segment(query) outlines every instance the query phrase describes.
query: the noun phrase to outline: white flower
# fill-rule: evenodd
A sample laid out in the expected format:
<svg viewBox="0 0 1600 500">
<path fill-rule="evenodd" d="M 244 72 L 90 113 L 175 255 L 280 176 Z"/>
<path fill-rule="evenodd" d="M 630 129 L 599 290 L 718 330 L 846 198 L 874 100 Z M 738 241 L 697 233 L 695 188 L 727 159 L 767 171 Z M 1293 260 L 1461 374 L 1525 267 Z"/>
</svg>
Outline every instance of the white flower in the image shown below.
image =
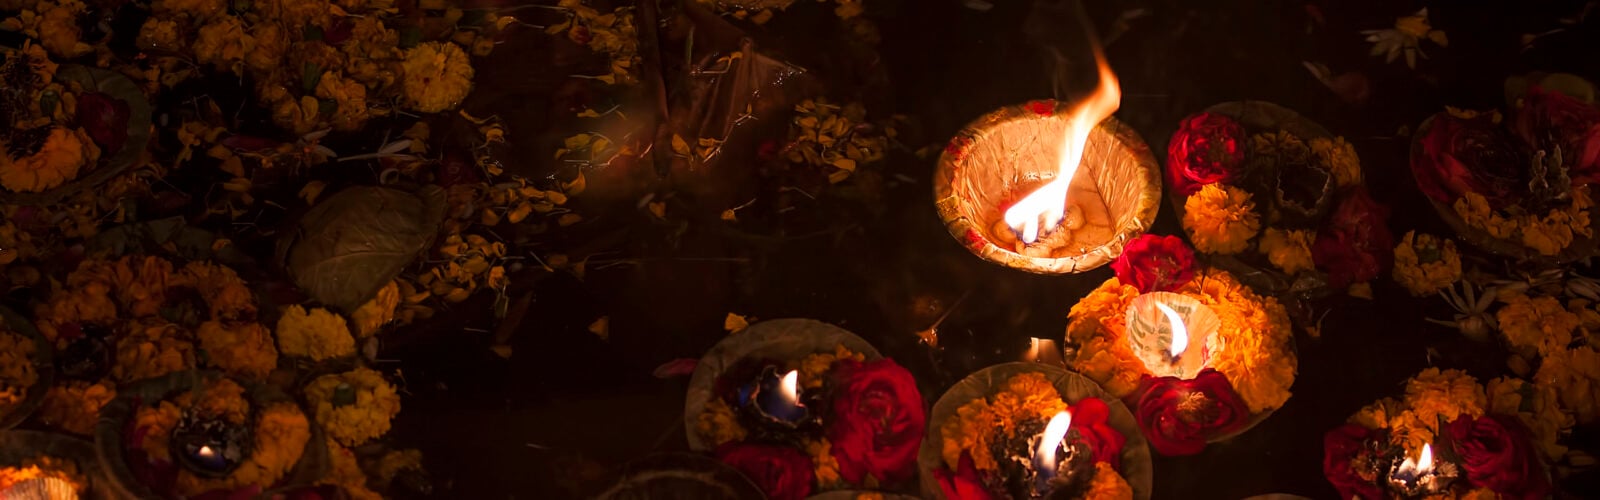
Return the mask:
<svg viewBox="0 0 1600 500">
<path fill-rule="evenodd" d="M 1368 30 L 1360 33 L 1367 36 L 1366 41 L 1374 43 L 1371 56 L 1385 55 L 1386 62 L 1394 62 L 1403 52 L 1408 67 L 1415 69 L 1416 56 L 1427 57 L 1420 49 L 1420 41 L 1425 38 L 1442 47 L 1448 46 L 1448 39 L 1444 31 L 1432 29 L 1428 19 L 1427 9 L 1424 8 L 1411 15 L 1397 18 L 1393 28 L 1380 30 Z"/>
</svg>

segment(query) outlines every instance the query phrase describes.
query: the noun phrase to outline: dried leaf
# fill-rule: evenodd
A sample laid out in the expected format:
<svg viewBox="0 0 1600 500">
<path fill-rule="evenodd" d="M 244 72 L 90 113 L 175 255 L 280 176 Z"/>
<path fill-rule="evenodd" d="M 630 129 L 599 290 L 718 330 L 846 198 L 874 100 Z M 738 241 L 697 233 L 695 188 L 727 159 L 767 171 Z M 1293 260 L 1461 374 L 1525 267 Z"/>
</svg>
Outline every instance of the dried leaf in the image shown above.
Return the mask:
<svg viewBox="0 0 1600 500">
<path fill-rule="evenodd" d="M 353 311 L 372 297 L 429 246 L 443 219 L 446 205 L 443 189 L 429 186 L 416 193 L 385 187 L 362 186 L 346 189 L 316 204 L 301 220 L 296 230 L 287 231 L 276 252 L 294 282 L 314 299 L 345 311 Z"/>
<path fill-rule="evenodd" d="M 736 333 L 743 330 L 749 326 L 749 323 L 745 316 L 739 315 L 731 312 L 725 317 L 724 328 L 730 333 Z"/>
<path fill-rule="evenodd" d="M 585 110 L 577 114 L 577 117 L 584 118 L 597 118 L 601 116 L 600 113 L 592 109 L 586 108 Z"/>
<path fill-rule="evenodd" d="M 609 340 L 609 317 L 607 316 L 596 320 L 588 326 L 588 331 L 605 340 Z"/>
<path fill-rule="evenodd" d="M 653 372 L 654 377 L 663 379 L 691 375 L 695 370 L 698 364 L 699 360 L 695 358 L 678 358 L 663 364 L 656 368 Z"/>
<path fill-rule="evenodd" d="M 664 202 L 652 202 L 648 204 L 648 210 L 658 218 L 665 218 L 666 207 Z"/>
<path fill-rule="evenodd" d="M 690 156 L 691 154 L 690 148 L 687 142 L 680 135 L 674 134 L 671 140 L 671 147 L 673 152 L 682 156 Z"/>
<path fill-rule="evenodd" d="M 562 189 L 567 196 L 576 196 L 582 193 L 586 188 L 586 179 L 583 173 L 579 172 L 572 182 L 562 183 Z"/>
<path fill-rule="evenodd" d="M 732 209 L 728 209 L 723 211 L 721 215 L 721 220 L 732 222 L 736 222 L 737 220 L 736 212 Z"/>
<path fill-rule="evenodd" d="M 582 216 L 574 213 L 568 213 L 562 215 L 557 221 L 559 226 L 564 227 L 570 226 L 579 222 L 582 220 Z"/>
<path fill-rule="evenodd" d="M 490 348 L 495 354 L 504 359 L 509 359 L 513 353 L 513 348 L 509 345 L 495 345 Z"/>
<path fill-rule="evenodd" d="M 314 180 L 307 183 L 299 193 L 300 198 L 304 199 L 308 205 L 314 205 L 316 200 L 326 187 L 326 182 L 318 180 Z"/>
</svg>

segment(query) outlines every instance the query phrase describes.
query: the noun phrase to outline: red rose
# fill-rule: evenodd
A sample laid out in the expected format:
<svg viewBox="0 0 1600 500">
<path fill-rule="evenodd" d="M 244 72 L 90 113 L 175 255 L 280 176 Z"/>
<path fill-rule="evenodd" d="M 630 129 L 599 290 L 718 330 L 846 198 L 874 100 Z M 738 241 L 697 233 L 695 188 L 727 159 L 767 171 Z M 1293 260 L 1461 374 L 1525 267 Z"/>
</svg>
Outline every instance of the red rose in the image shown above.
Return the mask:
<svg viewBox="0 0 1600 500">
<path fill-rule="evenodd" d="M 1521 155 L 1518 144 L 1488 114 L 1469 119 L 1458 118 L 1447 113 L 1439 113 L 1434 117 L 1429 130 L 1420 140 L 1421 152 L 1412 156 L 1410 164 L 1420 190 L 1437 202 L 1449 204 L 1465 193 L 1472 192 L 1484 195 L 1494 206 L 1501 206 L 1514 197 L 1521 182 L 1519 172 L 1528 168 L 1528 161 Z"/>
<path fill-rule="evenodd" d="M 129 103 L 98 92 L 85 92 L 78 97 L 75 118 L 88 134 L 104 151 L 107 156 L 116 154 L 126 142 L 128 137 L 128 122 L 131 113 Z"/>
<path fill-rule="evenodd" d="M 832 404 L 833 420 L 826 433 L 831 443 L 832 454 L 839 464 L 841 477 L 854 484 L 861 484 L 869 473 L 881 483 L 896 483 L 910 479 L 915 472 L 917 454 L 925 427 L 926 417 L 921 396 L 911 374 L 890 359 L 864 363 L 848 360 L 836 363 L 832 372 L 835 394 Z"/>
<path fill-rule="evenodd" d="M 1343 199 L 1328 226 L 1322 229 L 1312 247 L 1313 259 L 1317 267 L 1328 274 L 1330 285 L 1335 288 L 1344 288 L 1351 284 L 1368 281 L 1378 276 L 1382 269 L 1389 266 L 1393 257 L 1393 236 L 1388 231 L 1385 221 L 1388 217 L 1388 209 L 1371 198 L 1364 188 L 1356 188 Z"/>
<path fill-rule="evenodd" d="M 814 473 L 812 460 L 806 453 L 791 447 L 765 445 L 730 442 L 716 449 L 716 458 L 743 473 L 773 500 L 799 500 L 808 496 L 813 488 Z"/>
<path fill-rule="evenodd" d="M 1530 88 L 1516 117 L 1515 130 L 1519 137 L 1538 150 L 1553 151 L 1557 146 L 1561 149 L 1575 183 L 1600 182 L 1600 165 L 1596 165 L 1596 154 L 1588 154 L 1587 150 L 1594 149 L 1600 154 L 1600 145 L 1594 145 L 1595 130 L 1600 124 L 1600 109 L 1566 95 L 1536 86 Z"/>
<path fill-rule="evenodd" d="M 1527 431 L 1517 421 L 1491 416 L 1475 418 L 1459 417 L 1447 427 L 1447 432 L 1459 457 L 1467 479 L 1475 487 L 1489 489 L 1506 497 L 1524 499 L 1543 498 L 1551 487 L 1528 437 Z"/>
<path fill-rule="evenodd" d="M 989 492 L 975 467 L 973 460 L 969 452 L 963 452 L 959 460 L 957 470 L 953 472 L 944 467 L 939 468 L 933 472 L 945 497 L 950 500 L 992 500 L 996 497 Z"/>
<path fill-rule="evenodd" d="M 1373 436 L 1373 431 L 1356 424 L 1345 424 L 1327 432 L 1324 437 L 1324 458 L 1323 465 L 1325 478 L 1340 492 L 1340 498 L 1357 498 L 1369 500 L 1380 500 L 1384 498 L 1383 490 L 1377 483 L 1377 474 L 1369 468 L 1374 458 L 1366 445 Z"/>
<path fill-rule="evenodd" d="M 1245 158 L 1244 141 L 1246 137 L 1244 128 L 1233 119 L 1224 115 L 1203 112 L 1186 118 L 1172 137 L 1168 150 L 1168 180 L 1175 192 L 1184 196 L 1192 195 L 1205 185 L 1232 180 Z"/>
<path fill-rule="evenodd" d="M 1109 425 L 1109 408 L 1105 402 L 1097 398 L 1086 398 L 1071 405 L 1071 423 L 1070 428 L 1078 431 L 1080 437 L 1091 449 L 1094 462 L 1105 462 L 1120 470 L 1120 455 L 1127 438 Z"/>
<path fill-rule="evenodd" d="M 1194 252 L 1184 241 L 1175 236 L 1160 236 L 1145 234 L 1129 242 L 1122 253 L 1111 265 L 1121 283 L 1134 286 L 1142 293 L 1175 290 L 1190 281 L 1194 276 Z"/>
<path fill-rule="evenodd" d="M 1208 439 L 1238 430 L 1248 422 L 1249 412 L 1224 375 L 1212 369 L 1207 369 L 1191 380 L 1183 380 L 1175 377 L 1145 378 L 1139 391 L 1140 395 L 1136 409 L 1136 421 L 1155 450 L 1165 456 L 1179 456 L 1197 454 L 1205 448 Z"/>
</svg>

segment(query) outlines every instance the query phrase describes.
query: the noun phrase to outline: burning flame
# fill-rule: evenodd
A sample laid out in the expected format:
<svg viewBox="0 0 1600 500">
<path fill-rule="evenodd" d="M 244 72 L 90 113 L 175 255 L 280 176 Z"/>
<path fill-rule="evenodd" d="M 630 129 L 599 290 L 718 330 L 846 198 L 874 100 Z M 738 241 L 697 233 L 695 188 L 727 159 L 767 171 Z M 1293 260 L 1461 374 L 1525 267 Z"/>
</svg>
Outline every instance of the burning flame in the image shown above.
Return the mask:
<svg viewBox="0 0 1600 500">
<path fill-rule="evenodd" d="M 1172 337 L 1169 351 L 1172 357 L 1175 358 L 1185 351 L 1188 345 L 1188 336 L 1187 329 L 1177 312 L 1165 304 L 1157 302 L 1155 305 L 1167 318 L 1171 326 L 1172 332 Z"/>
<path fill-rule="evenodd" d="M 1070 428 L 1071 416 L 1070 411 L 1063 411 L 1056 414 L 1048 423 L 1039 445 L 1037 461 L 1042 468 L 1053 473 L 1056 468 L 1056 452 Z"/>
<path fill-rule="evenodd" d="M 215 451 L 207 445 L 202 445 L 198 450 L 198 455 L 205 458 L 210 458 L 215 455 Z"/>
<path fill-rule="evenodd" d="M 1066 210 L 1069 186 L 1082 160 L 1088 137 L 1097 124 L 1114 113 L 1120 106 L 1120 87 L 1115 75 L 1106 62 L 1099 46 L 1095 43 L 1093 50 L 1099 76 L 1097 89 L 1077 104 L 1068 117 L 1068 127 L 1062 146 L 1057 175 L 1053 180 L 1022 199 L 1004 213 L 1004 219 L 1009 226 L 1021 233 L 1020 238 L 1025 243 L 1034 243 L 1041 233 L 1047 233 L 1060 223 Z"/>
<path fill-rule="evenodd" d="M 798 401 L 797 379 L 798 375 L 798 370 L 791 370 L 782 377 L 780 389 L 781 393 L 785 400 L 792 403 Z"/>
<path fill-rule="evenodd" d="M 1415 478 L 1427 475 L 1432 472 L 1434 465 L 1434 461 L 1430 444 L 1425 444 L 1419 458 L 1414 461 L 1412 458 L 1408 457 L 1401 463 L 1398 472 L 1401 476 Z"/>
</svg>

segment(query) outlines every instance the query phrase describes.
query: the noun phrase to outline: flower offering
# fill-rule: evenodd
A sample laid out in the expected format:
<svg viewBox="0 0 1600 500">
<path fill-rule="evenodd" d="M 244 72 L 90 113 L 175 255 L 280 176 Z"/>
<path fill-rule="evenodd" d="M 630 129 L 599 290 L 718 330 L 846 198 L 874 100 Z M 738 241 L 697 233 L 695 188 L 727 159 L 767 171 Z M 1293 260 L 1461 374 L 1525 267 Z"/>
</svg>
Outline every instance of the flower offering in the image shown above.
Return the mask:
<svg viewBox="0 0 1600 500">
<path fill-rule="evenodd" d="M 1148 495 L 1149 459 L 1144 443 L 1126 409 L 1088 380 L 1057 368 L 1027 363 L 1014 363 L 981 370 L 946 393 L 935 407 L 935 418 L 922 452 L 924 493 L 950 499 L 1050 498 L 1121 499 L 1144 498 Z"/>
<path fill-rule="evenodd" d="M 1360 410 L 1345 424 L 1327 432 L 1324 439 L 1324 474 L 1344 497 L 1374 500 L 1390 498 L 1543 498 L 1551 489 L 1548 467 L 1549 450 L 1540 443 L 1547 437 L 1554 438 L 1561 412 L 1551 407 L 1548 413 L 1537 409 L 1539 392 L 1520 380 L 1503 378 L 1491 381 L 1487 388 L 1462 371 L 1430 368 L 1407 380 L 1404 398 L 1386 398 Z M 1539 413 L 1520 411 L 1525 406 Z"/>
<path fill-rule="evenodd" d="M 720 343 L 697 368 L 690 392 L 689 417 L 691 443 L 746 474 L 771 498 L 803 498 L 811 493 L 850 487 L 904 484 L 915 476 L 917 450 L 927 423 L 922 398 L 910 373 L 891 360 L 882 359 L 858 337 L 828 325 L 805 320 L 781 320 L 758 323 Z M 817 337 L 834 341 L 831 350 L 817 343 Z M 823 332 L 813 338 L 806 333 Z"/>
<path fill-rule="evenodd" d="M 1184 119 L 1169 144 L 1166 176 L 1174 206 L 1178 208 L 1183 227 L 1199 252 L 1272 276 L 1250 283 L 1265 292 L 1324 288 L 1341 289 L 1373 280 L 1389 264 L 1393 243 L 1386 227 L 1387 208 L 1375 202 L 1363 186 L 1361 167 L 1354 146 L 1290 110 L 1269 103 L 1252 101 L 1221 104 Z"/>
<path fill-rule="evenodd" d="M 0 498 L 13 499 L 46 499 L 101 498 L 107 492 L 99 475 L 103 473 L 91 442 L 58 434 L 26 430 L 0 430 Z"/>
<path fill-rule="evenodd" d="M 1479 111 L 1448 108 L 1425 121 L 1414 136 L 1410 164 L 1418 185 L 1447 223 L 1470 242 L 1492 252 L 1518 258 L 1531 257 L 1565 262 L 1588 255 L 1594 245 L 1591 185 L 1600 178 L 1600 108 L 1533 82 L 1505 113 L 1498 110 Z M 1594 87 L 1584 81 L 1591 94 Z"/>
<path fill-rule="evenodd" d="M 1275 298 L 1259 296 L 1223 270 L 1197 268 L 1190 249 L 1175 238 L 1147 235 L 1133 241 L 1113 266 L 1119 273 L 1072 307 L 1066 342 L 1077 347 L 1072 366 L 1133 406 L 1141 429 L 1156 450 L 1165 455 L 1198 454 L 1207 442 L 1228 438 L 1259 421 L 1288 401 L 1297 366 L 1288 314 Z"/>
</svg>

